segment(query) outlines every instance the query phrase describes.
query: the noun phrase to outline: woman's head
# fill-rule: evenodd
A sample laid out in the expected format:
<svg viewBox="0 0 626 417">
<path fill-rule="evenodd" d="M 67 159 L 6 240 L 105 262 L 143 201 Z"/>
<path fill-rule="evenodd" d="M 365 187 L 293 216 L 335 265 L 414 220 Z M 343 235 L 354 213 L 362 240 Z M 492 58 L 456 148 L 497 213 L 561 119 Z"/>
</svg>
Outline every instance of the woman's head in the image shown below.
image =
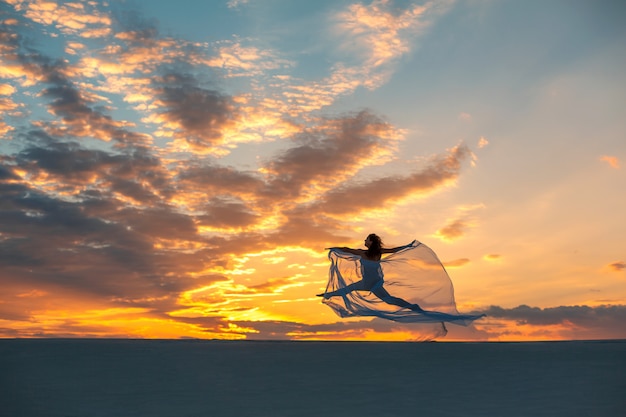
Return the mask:
<svg viewBox="0 0 626 417">
<path fill-rule="evenodd" d="M 365 246 L 368 248 L 367 251 L 369 255 L 380 255 L 382 252 L 382 248 L 383 244 L 381 238 L 373 233 L 368 235 L 365 241 Z"/>
</svg>

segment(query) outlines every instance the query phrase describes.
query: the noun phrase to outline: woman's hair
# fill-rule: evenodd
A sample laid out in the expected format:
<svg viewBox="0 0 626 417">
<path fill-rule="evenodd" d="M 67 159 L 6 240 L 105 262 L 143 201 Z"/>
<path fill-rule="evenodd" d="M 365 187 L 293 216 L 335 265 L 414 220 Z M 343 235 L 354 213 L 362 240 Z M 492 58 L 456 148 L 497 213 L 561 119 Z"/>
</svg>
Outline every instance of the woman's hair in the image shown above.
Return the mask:
<svg viewBox="0 0 626 417">
<path fill-rule="evenodd" d="M 371 240 L 372 243 L 366 252 L 369 258 L 378 258 L 382 253 L 383 242 L 379 236 L 373 233 L 367 236 L 367 239 Z"/>
</svg>

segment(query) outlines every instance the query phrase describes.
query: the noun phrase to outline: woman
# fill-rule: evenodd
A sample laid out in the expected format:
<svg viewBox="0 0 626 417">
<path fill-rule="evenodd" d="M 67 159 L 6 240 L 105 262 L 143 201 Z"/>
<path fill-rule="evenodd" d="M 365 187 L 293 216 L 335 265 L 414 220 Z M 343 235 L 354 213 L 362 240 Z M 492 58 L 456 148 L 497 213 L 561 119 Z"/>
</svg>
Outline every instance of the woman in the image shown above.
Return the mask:
<svg viewBox="0 0 626 417">
<path fill-rule="evenodd" d="M 361 273 L 362 279 L 338 290 L 324 293 L 316 295 L 328 299 L 334 296 L 344 296 L 353 291 L 369 291 L 386 303 L 419 312 L 425 311 L 417 304 L 412 304 L 401 298 L 395 297 L 389 294 L 383 286 L 384 282 L 383 272 L 380 263 L 382 254 L 394 253 L 406 248 L 408 246 L 404 246 L 393 248 L 384 248 L 380 237 L 375 234 L 369 234 L 364 242 L 367 250 L 342 247 L 328 248 L 332 250 L 337 250 L 359 256 L 361 259 Z"/>
</svg>

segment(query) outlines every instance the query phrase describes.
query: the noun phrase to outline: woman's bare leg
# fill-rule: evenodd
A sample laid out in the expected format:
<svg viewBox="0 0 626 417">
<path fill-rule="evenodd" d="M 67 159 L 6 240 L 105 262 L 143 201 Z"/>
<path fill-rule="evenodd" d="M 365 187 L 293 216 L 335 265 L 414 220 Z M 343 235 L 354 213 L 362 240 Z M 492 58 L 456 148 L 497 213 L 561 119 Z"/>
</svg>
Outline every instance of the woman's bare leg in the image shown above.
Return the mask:
<svg viewBox="0 0 626 417">
<path fill-rule="evenodd" d="M 417 304 L 412 304 L 401 298 L 392 296 L 381 286 L 375 289 L 367 288 L 366 287 L 363 280 L 361 280 L 339 289 L 335 291 L 319 294 L 316 296 L 323 296 L 326 300 L 334 296 L 343 296 L 353 291 L 364 291 L 369 290 L 386 303 L 409 309 L 415 311 L 420 312 L 425 311 Z"/>
<path fill-rule="evenodd" d="M 361 280 L 339 289 L 335 291 L 319 294 L 316 296 L 323 296 L 326 300 L 334 296 L 343 296 L 353 291 L 361 291 L 366 290 L 365 285 L 363 280 Z"/>
<path fill-rule="evenodd" d="M 412 304 L 401 298 L 392 296 L 382 287 L 380 287 L 373 290 L 372 291 L 375 295 L 388 304 L 395 305 L 400 307 L 407 308 L 411 310 L 420 312 L 424 310 L 417 304 Z"/>
</svg>

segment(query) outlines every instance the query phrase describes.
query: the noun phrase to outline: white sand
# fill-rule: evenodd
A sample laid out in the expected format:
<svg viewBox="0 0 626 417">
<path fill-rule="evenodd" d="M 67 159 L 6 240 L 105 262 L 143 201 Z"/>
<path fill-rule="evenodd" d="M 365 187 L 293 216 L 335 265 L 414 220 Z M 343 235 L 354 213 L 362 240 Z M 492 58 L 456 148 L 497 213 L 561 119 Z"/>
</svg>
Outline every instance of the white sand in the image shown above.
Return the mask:
<svg viewBox="0 0 626 417">
<path fill-rule="evenodd" d="M 367 343 L 144 341 L 117 340 L 0 340 L 0 413 L 1 417 L 148 416 L 154 417 L 219 416 L 482 416 L 580 416 L 607 417 L 626 416 L 626 342 L 478 343 Z"/>
</svg>

